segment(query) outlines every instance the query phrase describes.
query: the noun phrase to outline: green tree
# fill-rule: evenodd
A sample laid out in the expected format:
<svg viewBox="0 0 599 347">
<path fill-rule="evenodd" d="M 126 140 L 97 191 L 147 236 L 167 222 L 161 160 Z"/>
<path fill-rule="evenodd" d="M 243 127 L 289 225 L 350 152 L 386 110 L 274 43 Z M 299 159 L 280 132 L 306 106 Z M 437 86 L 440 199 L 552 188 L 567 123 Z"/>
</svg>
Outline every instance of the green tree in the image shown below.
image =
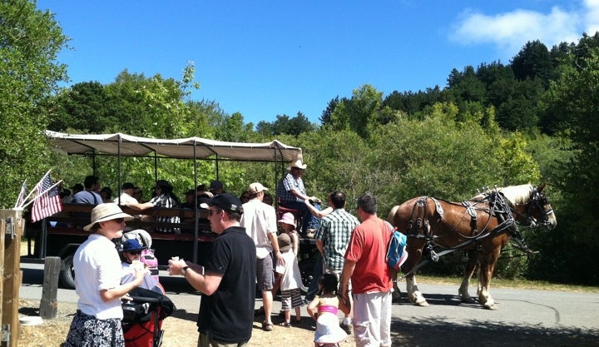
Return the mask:
<svg viewBox="0 0 599 347">
<path fill-rule="evenodd" d="M 49 125 L 49 130 L 60 131 L 65 131 L 68 129 L 73 129 L 83 133 L 99 133 L 103 132 L 110 117 L 109 113 L 111 100 L 101 83 L 95 81 L 91 82 L 84 82 L 73 85 L 71 88 L 63 90 L 56 98 L 56 107 Z"/>
<path fill-rule="evenodd" d="M 565 202 L 560 211 L 560 222 L 555 230 L 544 238 L 545 250 L 535 264 L 535 275 L 544 274 L 551 274 L 552 280 L 590 284 L 595 285 L 599 284 L 599 266 L 596 261 L 596 251 L 599 247 L 599 214 L 598 210 L 599 198 L 596 193 L 599 189 L 599 164 L 596 159 L 599 154 L 599 139 L 597 135 L 599 128 L 599 114 L 597 110 L 599 103 L 599 48 L 590 46 L 584 57 L 572 57 L 573 64 L 563 72 L 560 78 L 550 89 L 551 103 L 548 107 L 552 108 L 562 115 L 562 128 L 572 142 L 573 155 L 562 172 L 565 173 L 558 182 L 563 193 Z M 585 272 L 559 271 L 564 268 L 576 268 L 583 267 Z"/>
<path fill-rule="evenodd" d="M 334 130 L 352 130 L 363 138 L 368 139 L 373 128 L 380 124 L 385 124 L 393 120 L 396 114 L 389 108 L 382 108 L 382 92 L 378 92 L 373 86 L 365 84 L 359 89 L 353 91 L 353 95 L 351 99 L 343 98 L 335 108 L 331 115 L 331 124 Z"/>
<path fill-rule="evenodd" d="M 316 125 L 310 122 L 308 118 L 302 113 L 298 112 L 296 116 L 291 118 L 286 115 L 277 115 L 274 122 L 270 123 L 263 121 L 259 122 L 256 128 L 257 132 L 263 135 L 267 135 L 274 136 L 282 134 L 286 134 L 296 136 L 306 132 L 310 132 L 316 130 Z"/>
<path fill-rule="evenodd" d="M 321 125 L 327 125 L 331 123 L 331 116 L 336 107 L 339 103 L 340 101 L 338 96 L 333 99 L 331 99 L 327 105 L 326 109 L 323 111 L 321 116 L 319 119 L 321 123 Z"/>
<path fill-rule="evenodd" d="M 66 66 L 57 61 L 57 53 L 67 45 L 68 38 L 62 34 L 62 30 L 51 12 L 37 10 L 34 2 L 22 0 L 0 2 L 0 86 L 0 120 L 2 124 L 0 131 L 0 170 L 3 175 L 0 186 L 3 193 L 0 199 L 0 205 L 6 208 L 13 206 L 23 181 L 28 178 L 30 186 L 39 179 L 49 167 L 49 162 L 45 159 L 48 152 L 43 133 L 48 123 L 48 104 L 44 101 L 52 93 L 58 90 L 58 82 L 67 79 Z"/>
<path fill-rule="evenodd" d="M 544 87 L 548 87 L 549 82 L 553 77 L 553 72 L 554 68 L 551 56 L 546 46 L 538 40 L 527 42 L 517 55 L 512 59 L 511 64 L 516 79 L 523 81 L 527 79 L 540 79 Z"/>
</svg>

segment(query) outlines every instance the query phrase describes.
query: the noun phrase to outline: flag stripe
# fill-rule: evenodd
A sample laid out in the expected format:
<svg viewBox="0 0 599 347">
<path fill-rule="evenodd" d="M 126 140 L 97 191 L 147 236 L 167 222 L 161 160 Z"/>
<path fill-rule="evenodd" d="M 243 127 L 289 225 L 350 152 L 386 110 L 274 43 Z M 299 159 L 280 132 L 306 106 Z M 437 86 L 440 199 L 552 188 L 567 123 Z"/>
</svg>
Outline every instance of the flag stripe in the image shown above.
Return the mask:
<svg viewBox="0 0 599 347">
<path fill-rule="evenodd" d="M 36 187 L 36 197 L 33 204 L 31 216 L 31 219 L 33 223 L 44 218 L 54 215 L 62 210 L 62 204 L 57 186 L 44 193 L 47 190 L 52 186 L 52 182 L 48 173 L 38 184 Z"/>
</svg>

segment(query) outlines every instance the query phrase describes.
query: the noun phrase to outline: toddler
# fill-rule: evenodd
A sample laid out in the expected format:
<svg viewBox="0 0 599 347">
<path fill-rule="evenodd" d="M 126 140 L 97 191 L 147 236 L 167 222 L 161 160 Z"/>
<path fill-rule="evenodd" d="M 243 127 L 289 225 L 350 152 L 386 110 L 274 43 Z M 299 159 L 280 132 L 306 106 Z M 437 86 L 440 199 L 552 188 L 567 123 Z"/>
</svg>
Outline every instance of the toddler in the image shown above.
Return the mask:
<svg viewBox="0 0 599 347">
<path fill-rule="evenodd" d="M 339 343 L 346 339 L 347 334 L 339 325 L 339 319 L 337 315 L 339 309 L 346 314 L 349 314 L 350 310 L 337 295 L 338 281 L 336 275 L 331 273 L 322 275 L 319 281 L 319 292 L 308 306 L 307 310 L 310 316 L 316 320 L 316 329 L 314 342 L 316 347 L 327 346 L 339 346 Z"/>
<path fill-rule="evenodd" d="M 286 327 L 291 327 L 291 308 L 295 309 L 295 323 L 301 323 L 301 307 L 303 304 L 300 291 L 300 285 L 302 284 L 300 271 L 297 258 L 291 249 L 291 240 L 288 234 L 284 233 L 277 237 L 279 249 L 286 264 L 282 265 L 277 264 L 276 269 L 277 273 L 282 274 L 280 287 L 281 291 L 282 310 L 284 311 L 285 321 L 279 325 Z"/>
</svg>

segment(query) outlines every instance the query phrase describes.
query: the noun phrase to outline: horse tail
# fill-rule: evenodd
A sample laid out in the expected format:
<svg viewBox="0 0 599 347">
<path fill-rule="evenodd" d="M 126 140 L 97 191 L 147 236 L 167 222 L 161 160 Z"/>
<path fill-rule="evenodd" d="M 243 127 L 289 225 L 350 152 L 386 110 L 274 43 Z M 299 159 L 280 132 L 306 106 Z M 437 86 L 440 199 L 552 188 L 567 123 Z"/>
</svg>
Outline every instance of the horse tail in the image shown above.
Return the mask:
<svg viewBox="0 0 599 347">
<path fill-rule="evenodd" d="M 393 206 L 389 213 L 387 217 L 387 221 L 395 227 L 397 226 L 395 222 L 395 216 L 400 205 L 397 205 Z"/>
</svg>

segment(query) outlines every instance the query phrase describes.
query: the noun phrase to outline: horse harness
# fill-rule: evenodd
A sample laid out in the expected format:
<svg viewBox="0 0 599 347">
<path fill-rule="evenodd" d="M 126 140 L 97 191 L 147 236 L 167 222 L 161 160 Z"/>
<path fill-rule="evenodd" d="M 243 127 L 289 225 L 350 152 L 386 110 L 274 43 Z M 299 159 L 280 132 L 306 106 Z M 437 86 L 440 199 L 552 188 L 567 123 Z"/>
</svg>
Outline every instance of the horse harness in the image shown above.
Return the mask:
<svg viewBox="0 0 599 347">
<path fill-rule="evenodd" d="M 461 236 L 468 238 L 465 242 L 444 250 L 438 253 L 434 251 L 433 242 L 436 236 L 429 231 L 431 227 L 428 219 L 427 210 L 425 207 L 428 199 L 432 200 L 435 205 L 435 211 L 439 216 L 438 223 L 443 219 L 444 212 L 440 203 L 434 197 L 422 196 L 414 205 L 411 217 L 408 223 L 407 237 L 422 238 L 426 239 L 426 248 L 429 252 L 432 261 L 437 262 L 441 256 L 445 255 L 464 248 L 485 238 L 491 235 L 496 235 L 507 231 L 513 239 L 518 243 L 520 249 L 526 251 L 529 255 L 533 253 L 528 247 L 524 241 L 512 214 L 512 210 L 505 201 L 501 193 L 494 191 L 485 194 L 483 200 L 475 200 L 475 204 L 470 201 L 463 201 L 461 204 L 466 210 L 471 219 L 470 223 L 474 237 Z M 481 231 L 477 230 L 477 211 L 476 204 L 486 202 L 489 206 L 483 210 L 489 214 L 489 218 Z M 493 230 L 487 230 L 487 226 L 494 215 L 500 223 Z M 410 271 L 400 278 L 404 278 L 413 273 L 428 262 L 428 260 L 424 260 Z M 423 234 L 418 233 L 420 229 L 424 230 Z"/>
</svg>

